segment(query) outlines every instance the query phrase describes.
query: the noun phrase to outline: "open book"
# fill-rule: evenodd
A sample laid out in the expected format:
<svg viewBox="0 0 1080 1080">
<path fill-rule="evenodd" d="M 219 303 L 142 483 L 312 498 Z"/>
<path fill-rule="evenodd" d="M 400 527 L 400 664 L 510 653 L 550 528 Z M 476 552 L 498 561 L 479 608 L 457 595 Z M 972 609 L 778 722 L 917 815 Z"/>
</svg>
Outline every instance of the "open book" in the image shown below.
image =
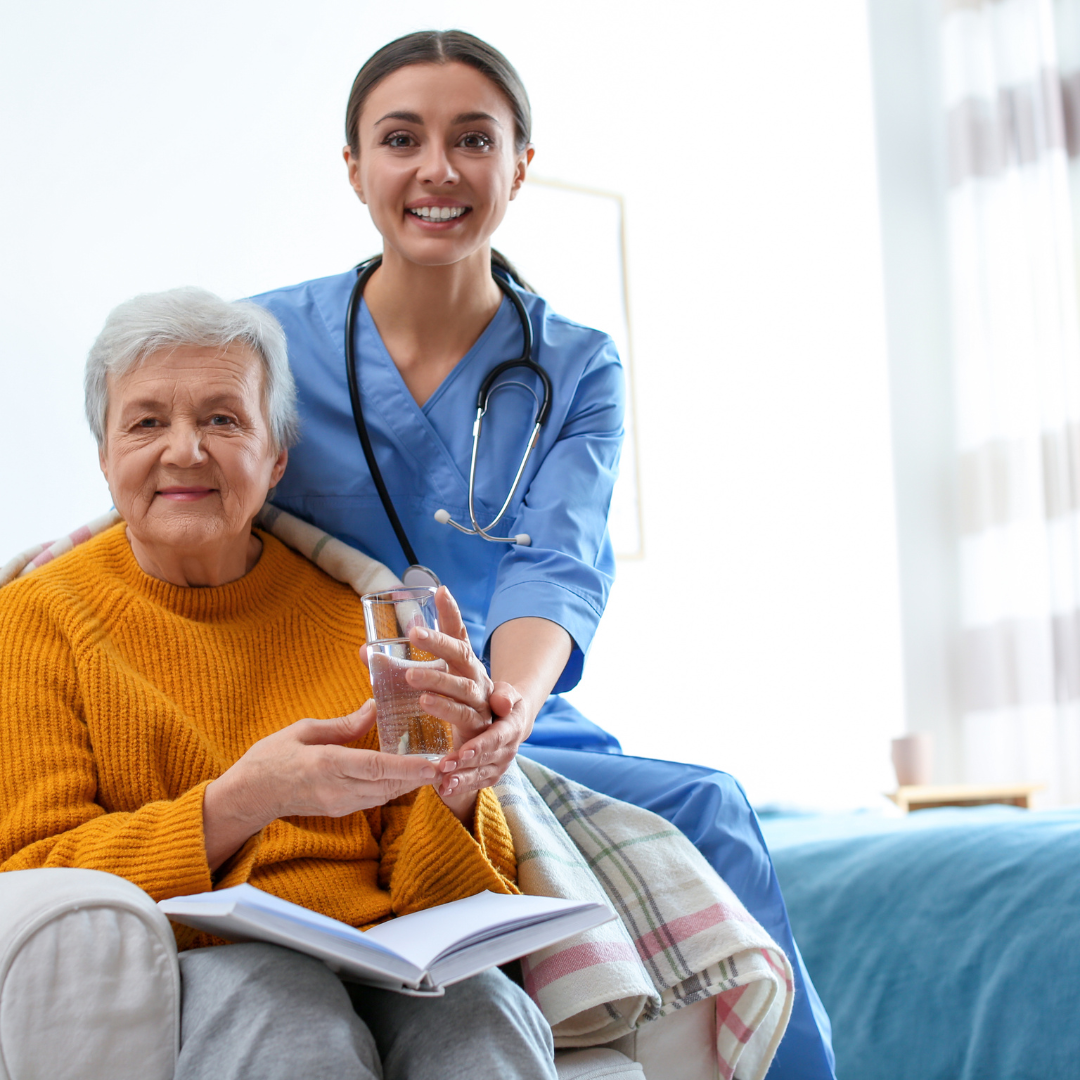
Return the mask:
<svg viewBox="0 0 1080 1080">
<path fill-rule="evenodd" d="M 321 959 L 335 971 L 357 981 L 406 993 L 441 994 L 444 987 L 616 918 L 607 904 L 534 896 L 484 893 L 386 921 L 363 932 L 346 924 L 281 899 L 245 883 L 226 889 L 160 901 L 158 906 L 169 919 L 231 941 L 264 941 L 282 945 Z"/>
</svg>

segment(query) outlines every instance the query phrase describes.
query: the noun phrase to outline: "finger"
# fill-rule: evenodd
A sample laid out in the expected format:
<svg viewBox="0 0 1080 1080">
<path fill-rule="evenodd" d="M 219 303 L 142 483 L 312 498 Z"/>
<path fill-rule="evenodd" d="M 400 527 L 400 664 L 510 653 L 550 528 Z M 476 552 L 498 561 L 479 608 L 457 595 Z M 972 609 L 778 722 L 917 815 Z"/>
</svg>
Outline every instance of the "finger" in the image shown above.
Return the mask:
<svg viewBox="0 0 1080 1080">
<path fill-rule="evenodd" d="M 477 792 L 483 788 L 492 786 L 499 781 L 514 759 L 514 754 L 509 751 L 504 751 L 494 760 L 478 767 L 466 769 L 440 778 L 436 783 L 440 796 L 457 795 Z"/>
<path fill-rule="evenodd" d="M 445 661 L 451 668 L 475 678 L 485 671 L 475 655 L 467 638 L 456 638 L 444 633 L 423 628 L 414 628 L 410 633 L 410 641 L 431 654 Z"/>
<path fill-rule="evenodd" d="M 440 772 L 462 771 L 479 767 L 497 759 L 502 753 L 509 753 L 512 758 L 525 736 L 523 717 L 516 713 L 508 717 L 497 720 L 476 734 L 455 751 L 443 758 L 439 764 Z"/>
<path fill-rule="evenodd" d="M 405 791 L 428 782 L 436 776 L 435 766 L 425 758 L 415 755 L 402 755 L 341 747 L 335 755 L 335 763 L 342 776 L 349 779 L 366 783 L 384 783 L 390 788 L 401 782 L 406 783 Z"/>
<path fill-rule="evenodd" d="M 519 703 L 523 701 L 522 697 L 511 683 L 504 682 L 497 682 L 492 684 L 492 688 L 489 697 L 489 704 L 494 715 L 501 718 L 508 716 Z"/>
<path fill-rule="evenodd" d="M 474 709 L 466 705 L 438 695 L 424 693 L 420 698 L 420 705 L 428 714 L 453 725 L 457 730 L 462 740 L 469 740 L 474 736 L 483 731 L 492 724 L 485 704 L 483 713 L 479 713 Z"/>
<path fill-rule="evenodd" d="M 369 647 L 367 643 L 366 643 L 360 647 L 359 652 L 360 660 L 365 667 L 370 669 L 370 666 L 368 658 Z"/>
<path fill-rule="evenodd" d="M 488 703 L 487 686 L 477 680 L 430 668 L 411 668 L 406 670 L 406 680 L 409 686 L 420 691 L 431 692 L 465 704 L 488 717 L 491 713 Z"/>
<path fill-rule="evenodd" d="M 358 740 L 368 733 L 374 725 L 376 717 L 375 701 L 369 698 L 358 710 L 343 716 L 325 719 L 316 719 L 310 718 L 299 721 L 297 725 L 297 734 L 300 741 L 306 745 L 325 744 L 342 744 Z"/>
<path fill-rule="evenodd" d="M 443 585 L 436 591 L 435 602 L 439 617 L 439 624 L 442 631 L 451 637 L 468 640 L 468 632 L 461 615 L 459 606 L 447 587 Z"/>
<path fill-rule="evenodd" d="M 514 686 L 508 682 L 491 683 L 492 690 L 489 699 L 489 706 L 495 719 L 504 725 L 497 737 L 510 748 L 511 759 L 520 744 L 527 738 L 532 726 L 524 712 L 523 699 Z M 468 729 L 460 731 L 466 741 L 442 758 L 438 764 L 439 771 L 445 775 L 460 769 L 475 767 L 482 762 L 478 755 L 493 752 L 490 743 L 477 743 L 468 737 Z"/>
</svg>

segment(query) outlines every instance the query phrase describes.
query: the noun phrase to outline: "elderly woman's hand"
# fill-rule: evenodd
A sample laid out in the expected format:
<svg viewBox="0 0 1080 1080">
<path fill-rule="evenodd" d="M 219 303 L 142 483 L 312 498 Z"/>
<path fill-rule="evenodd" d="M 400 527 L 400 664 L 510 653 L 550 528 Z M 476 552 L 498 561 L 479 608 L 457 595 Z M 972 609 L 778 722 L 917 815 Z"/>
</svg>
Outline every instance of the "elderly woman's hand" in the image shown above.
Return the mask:
<svg viewBox="0 0 1080 1080">
<path fill-rule="evenodd" d="M 563 628 L 544 618 L 521 617 L 501 624 L 491 636 L 492 672 L 503 677 L 494 681 L 488 700 L 492 723 L 473 731 L 472 737 L 438 763 L 444 778 L 440 782 L 440 790 L 445 790 L 449 773 L 457 782 L 455 790 L 459 797 L 497 783 L 513 761 L 520 746 L 530 735 L 535 717 L 545 702 L 570 653 L 571 639 Z"/>
<path fill-rule="evenodd" d="M 441 587 L 436 596 L 442 634 L 413 630 L 413 640 L 447 663 L 448 673 L 418 668 L 407 675 L 411 684 L 428 692 L 420 700 L 426 711 L 455 725 L 454 750 L 439 763 L 440 778 L 436 786 L 441 797 L 463 822 L 469 821 L 478 791 L 496 783 L 510 766 L 522 742 L 529 736 L 535 714 L 551 686 L 545 686 L 532 704 L 508 681 L 493 682 L 472 649 L 458 606 L 446 587 Z M 541 619 L 524 619 L 502 626 L 497 633 L 529 631 L 529 637 L 513 642 L 528 654 L 530 645 L 546 643 L 539 637 L 547 628 L 563 635 L 562 629 Z M 555 663 L 560 667 L 566 661 L 557 654 Z"/>
<path fill-rule="evenodd" d="M 437 776 L 434 766 L 425 759 L 353 748 L 342 745 L 362 738 L 375 723 L 375 703 L 369 700 L 357 712 L 326 720 L 302 719 L 256 742 L 230 769 L 206 788 L 203 813 L 208 864 L 215 871 L 251 837 L 275 819 L 292 816 L 320 816 L 341 817 L 363 809 L 378 806 L 432 781 Z"/>
<path fill-rule="evenodd" d="M 456 602 L 445 585 L 437 591 L 435 599 L 441 631 L 413 628 L 409 639 L 420 648 L 445 662 L 446 670 L 426 667 L 410 669 L 406 677 L 411 686 L 422 691 L 419 704 L 429 714 L 451 724 L 454 730 L 454 749 L 458 750 L 491 725 L 493 716 L 489 702 L 494 686 L 483 664 L 472 650 L 467 631 Z M 463 784 L 460 775 L 451 775 L 454 766 L 445 769 L 437 785 L 439 795 L 451 810 L 466 824 L 471 818 L 479 785 Z"/>
</svg>

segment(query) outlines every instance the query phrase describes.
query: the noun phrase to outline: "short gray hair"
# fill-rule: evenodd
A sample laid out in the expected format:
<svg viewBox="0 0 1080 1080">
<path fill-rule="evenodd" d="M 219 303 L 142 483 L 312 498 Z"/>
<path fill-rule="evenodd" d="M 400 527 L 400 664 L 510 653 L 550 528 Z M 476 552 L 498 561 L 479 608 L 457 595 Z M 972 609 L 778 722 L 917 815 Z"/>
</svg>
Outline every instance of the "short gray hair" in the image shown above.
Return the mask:
<svg viewBox="0 0 1080 1080">
<path fill-rule="evenodd" d="M 295 384 L 289 367 L 285 334 L 276 318 L 265 309 L 250 301 L 226 302 L 207 290 L 194 287 L 182 287 L 162 292 L 139 295 L 113 308 L 89 353 L 85 371 L 85 409 L 88 422 L 100 448 L 104 445 L 108 404 L 108 376 L 121 377 L 155 352 L 180 346 L 225 347 L 237 342 L 255 351 L 264 366 L 263 403 L 273 442 L 279 449 L 291 447 L 298 441 L 299 429 Z"/>
</svg>

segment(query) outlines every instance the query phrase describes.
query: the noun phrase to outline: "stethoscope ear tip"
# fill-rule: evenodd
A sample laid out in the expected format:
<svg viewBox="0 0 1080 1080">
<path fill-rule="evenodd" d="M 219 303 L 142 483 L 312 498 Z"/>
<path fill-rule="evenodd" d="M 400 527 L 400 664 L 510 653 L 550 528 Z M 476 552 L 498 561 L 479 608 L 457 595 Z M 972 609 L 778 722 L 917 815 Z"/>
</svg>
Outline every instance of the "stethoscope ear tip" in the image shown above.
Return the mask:
<svg viewBox="0 0 1080 1080">
<path fill-rule="evenodd" d="M 531 537 L 527 534 L 524 533 L 518 534 L 514 537 L 514 543 L 521 546 L 531 546 Z"/>
<path fill-rule="evenodd" d="M 434 519 L 441 524 L 446 524 L 450 522 L 450 513 L 446 510 L 441 508 L 434 512 Z"/>
</svg>

